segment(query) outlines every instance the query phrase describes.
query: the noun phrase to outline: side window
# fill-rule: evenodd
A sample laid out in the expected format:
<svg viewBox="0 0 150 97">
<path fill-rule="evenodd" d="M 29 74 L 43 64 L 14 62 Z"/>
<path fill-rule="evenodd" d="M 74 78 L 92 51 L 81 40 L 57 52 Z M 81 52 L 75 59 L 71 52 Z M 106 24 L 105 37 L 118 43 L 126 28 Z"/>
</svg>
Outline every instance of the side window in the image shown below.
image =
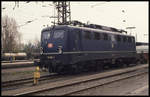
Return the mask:
<svg viewBox="0 0 150 97">
<path fill-rule="evenodd" d="M 132 42 L 135 42 L 135 38 L 133 36 L 132 38 Z"/>
<path fill-rule="evenodd" d="M 80 30 L 76 29 L 74 29 L 75 35 L 75 41 L 74 39 L 75 42 L 75 46 L 76 50 L 79 50 L 79 46 L 80 34 Z M 75 50 L 75 49 L 74 48 L 74 50 Z"/>
<path fill-rule="evenodd" d="M 121 41 L 121 37 L 122 36 L 118 35 L 117 34 L 116 39 L 119 43 Z"/>
<path fill-rule="evenodd" d="M 112 33 L 111 37 L 111 41 L 116 41 L 115 37 Z"/>
<path fill-rule="evenodd" d="M 96 40 L 100 40 L 100 33 L 94 32 L 94 39 Z"/>
<path fill-rule="evenodd" d="M 89 31 L 85 31 L 84 36 L 84 38 L 90 40 L 91 38 L 91 32 Z"/>
<path fill-rule="evenodd" d="M 126 42 L 127 41 L 127 37 L 125 36 L 123 36 L 123 42 Z"/>
<path fill-rule="evenodd" d="M 44 31 L 46 32 L 42 32 L 42 38 L 41 38 L 43 42 L 46 38 L 46 40 L 50 38 L 50 32 L 48 31 Z"/>
<path fill-rule="evenodd" d="M 104 33 L 103 32 L 104 40 L 108 40 L 108 34 Z"/>
<path fill-rule="evenodd" d="M 76 30 L 76 38 L 79 39 L 80 35 L 80 30 Z"/>
<path fill-rule="evenodd" d="M 64 37 L 64 32 L 66 31 L 62 30 L 55 30 L 54 33 L 53 38 L 57 39 L 60 38 L 58 39 L 63 39 Z"/>
<path fill-rule="evenodd" d="M 128 37 L 128 42 L 132 42 L 132 41 L 131 37 Z"/>
</svg>

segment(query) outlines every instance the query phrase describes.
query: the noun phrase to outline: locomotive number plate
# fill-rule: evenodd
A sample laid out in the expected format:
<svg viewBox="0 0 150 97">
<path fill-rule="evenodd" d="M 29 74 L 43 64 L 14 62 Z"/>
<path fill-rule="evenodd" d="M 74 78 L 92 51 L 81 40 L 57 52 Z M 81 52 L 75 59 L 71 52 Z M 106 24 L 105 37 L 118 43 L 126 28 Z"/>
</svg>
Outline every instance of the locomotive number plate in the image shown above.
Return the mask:
<svg viewBox="0 0 150 97">
<path fill-rule="evenodd" d="M 48 59 L 54 59 L 56 57 L 52 56 L 47 56 Z"/>
</svg>

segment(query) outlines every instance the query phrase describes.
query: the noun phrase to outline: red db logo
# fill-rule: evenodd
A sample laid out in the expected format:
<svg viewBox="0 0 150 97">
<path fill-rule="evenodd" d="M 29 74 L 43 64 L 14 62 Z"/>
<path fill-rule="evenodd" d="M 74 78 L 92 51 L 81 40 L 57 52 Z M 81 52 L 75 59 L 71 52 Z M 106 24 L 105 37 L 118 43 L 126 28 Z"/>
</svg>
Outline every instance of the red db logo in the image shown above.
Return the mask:
<svg viewBox="0 0 150 97">
<path fill-rule="evenodd" d="M 53 46 L 53 44 L 52 43 L 48 43 L 48 48 L 52 48 Z"/>
</svg>

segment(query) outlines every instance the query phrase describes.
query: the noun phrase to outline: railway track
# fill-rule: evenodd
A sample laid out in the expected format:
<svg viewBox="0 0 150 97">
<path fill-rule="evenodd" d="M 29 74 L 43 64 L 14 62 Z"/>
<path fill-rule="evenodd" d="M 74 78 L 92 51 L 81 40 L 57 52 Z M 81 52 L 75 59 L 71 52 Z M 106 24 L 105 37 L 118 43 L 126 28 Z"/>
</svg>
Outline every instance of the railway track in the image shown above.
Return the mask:
<svg viewBox="0 0 150 97">
<path fill-rule="evenodd" d="M 33 60 L 15 60 L 11 62 L 12 61 L 1 61 L 1 63 L 10 63 L 21 62 L 25 62 L 34 61 L 34 60 L 38 61 L 40 59 L 35 59 Z"/>
<path fill-rule="evenodd" d="M 19 85 L 29 84 L 30 83 L 30 84 L 33 83 L 33 77 L 29 77 L 29 78 L 17 79 L 17 80 L 4 81 L 4 82 L 2 82 L 2 88 L 9 88 L 9 87 L 18 86 Z M 44 75 L 44 76 L 42 76 L 39 80 L 39 81 L 49 80 L 49 78 L 52 78 L 53 77 L 54 78 L 54 76 L 57 76 L 57 74 Z M 69 77 L 69 75 L 68 76 L 63 76 L 62 75 L 58 77 Z M 105 70 L 103 72 L 106 72 L 110 70 L 107 70 L 105 71 Z M 83 74 L 80 74 L 82 76 L 82 75 L 85 75 L 84 73 Z M 111 69 L 112 71 L 113 69 Z M 77 76 L 79 76 L 78 74 Z M 57 77 L 55 77 L 56 79 Z M 91 72 L 92 73 L 92 72 Z M 95 72 L 94 72 L 95 73 Z M 86 73 L 87 74 L 87 73 Z M 90 73 L 89 73 L 90 74 Z"/>
<path fill-rule="evenodd" d="M 33 77 L 28 77 L 30 78 L 26 78 L 14 80 L 6 81 L 2 82 L 2 90 L 9 90 L 14 89 L 12 87 L 22 86 L 28 84 L 32 85 L 33 83 Z M 61 80 L 68 79 L 73 77 L 84 76 L 82 75 L 87 75 L 87 73 L 83 73 L 79 75 L 71 76 L 73 75 L 59 75 L 55 73 L 54 74 L 46 75 L 45 75 L 41 77 L 40 76 L 39 83 L 41 83 L 43 81 L 49 80 L 50 82 L 54 80 L 55 82 L 55 80 L 59 80 L 60 79 Z M 105 71 L 105 70 L 102 72 L 107 72 L 108 70 Z M 92 71 L 90 74 L 93 73 Z M 59 79 L 57 79 L 58 77 Z M 12 88 L 9 88 L 10 87 Z"/>
<path fill-rule="evenodd" d="M 30 67 L 34 67 L 35 65 L 34 66 L 34 61 L 38 61 L 40 59 L 36 59 L 32 60 L 21 60 L 23 61 L 19 60 L 15 60 L 17 61 L 11 63 L 6 61 L 2 62 L 4 61 L 0 62 L 2 63 L 2 69 L 12 69 L 17 68 Z"/>
<path fill-rule="evenodd" d="M 10 62 L 12 61 L 3 61 L 0 63 L 9 63 L 22 62 L 27 62 L 32 60 L 13 60 L 15 61 Z"/>
<path fill-rule="evenodd" d="M 144 74 L 148 72 L 148 65 L 139 65 L 137 66 L 132 67 L 128 68 L 125 68 L 117 70 L 110 71 L 108 72 L 104 72 L 96 74 L 88 75 L 75 78 L 65 80 L 61 80 L 54 82 L 44 84 L 36 86 L 25 88 L 17 90 L 7 91 L 2 92 L 2 95 L 6 95 L 4 94 L 11 95 L 69 95 L 92 88 L 106 84 L 108 84 L 117 81 L 126 79 L 132 77 L 138 76 Z"/>
<path fill-rule="evenodd" d="M 33 61 L 29 61 L 27 62 L 22 62 L 8 63 L 2 63 L 2 69 L 12 69 L 17 68 L 30 67 L 34 67 L 35 66 Z"/>
<path fill-rule="evenodd" d="M 83 87 L 82 89 L 81 85 L 79 89 L 76 89 L 72 91 L 70 91 L 61 95 L 65 96 L 72 95 L 76 95 L 76 94 L 81 92 L 84 91 L 94 88 L 105 85 L 110 84 L 114 82 L 115 82 L 127 79 L 133 77 L 140 76 L 149 72 L 146 71 L 144 72 L 139 72 L 135 74 L 128 76 L 124 74 L 126 73 L 123 73 L 119 75 L 115 76 L 111 76 L 110 78 L 103 79 L 100 81 L 104 81 L 105 79 L 105 82 L 99 83 L 101 84 L 98 83 L 94 85 L 93 86 L 94 82 L 93 82 L 87 87 Z M 125 77 L 121 77 L 119 78 L 120 75 L 125 75 Z M 98 80 L 100 79 L 95 79 L 95 82 Z M 132 72 L 126 72 L 130 74 Z M 106 81 L 107 79 L 109 81 Z M 88 84 L 90 83 L 89 81 Z M 93 81 L 92 79 L 91 81 Z M 110 80 L 111 79 L 113 80 Z"/>
<path fill-rule="evenodd" d="M 11 87 L 11 88 L 15 86 L 16 87 L 21 85 L 30 84 L 32 85 L 33 83 L 33 77 L 28 77 L 30 78 L 26 78 L 14 80 L 2 82 L 1 86 L 2 84 L 2 90 L 9 90 L 9 87 Z M 43 81 L 44 80 L 48 80 L 50 78 L 54 78 L 58 77 L 56 73 L 48 75 L 45 75 L 41 76 L 39 80 L 39 82 Z"/>
</svg>

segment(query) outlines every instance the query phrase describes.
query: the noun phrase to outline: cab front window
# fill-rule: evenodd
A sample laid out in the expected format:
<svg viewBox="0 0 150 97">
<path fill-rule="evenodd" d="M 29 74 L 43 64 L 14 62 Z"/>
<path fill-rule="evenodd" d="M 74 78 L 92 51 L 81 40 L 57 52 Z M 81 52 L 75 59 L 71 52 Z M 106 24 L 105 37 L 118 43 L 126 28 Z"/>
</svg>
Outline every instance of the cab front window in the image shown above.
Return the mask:
<svg viewBox="0 0 150 97">
<path fill-rule="evenodd" d="M 42 33 L 42 41 L 46 40 L 50 38 L 50 32 L 48 31 L 46 31 Z"/>
<path fill-rule="evenodd" d="M 55 29 L 53 38 L 56 39 L 63 39 L 64 37 L 64 30 L 56 30 Z"/>
</svg>

